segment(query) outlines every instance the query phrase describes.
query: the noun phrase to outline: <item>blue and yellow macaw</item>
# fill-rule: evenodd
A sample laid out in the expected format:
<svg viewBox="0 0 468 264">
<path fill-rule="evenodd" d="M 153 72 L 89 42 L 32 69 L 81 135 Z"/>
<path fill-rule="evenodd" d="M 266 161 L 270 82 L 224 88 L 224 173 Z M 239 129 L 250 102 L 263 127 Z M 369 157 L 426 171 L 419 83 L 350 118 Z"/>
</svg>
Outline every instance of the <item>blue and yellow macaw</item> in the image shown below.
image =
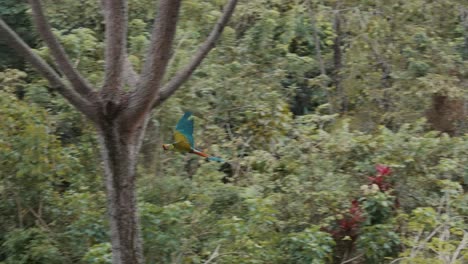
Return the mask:
<svg viewBox="0 0 468 264">
<path fill-rule="evenodd" d="M 210 161 L 224 162 L 224 160 L 218 157 L 211 156 L 195 148 L 194 145 L 193 133 L 194 125 L 193 117 L 191 112 L 185 112 L 181 119 L 178 122 L 176 126 L 176 130 L 174 133 L 174 138 L 175 142 L 171 144 L 163 144 L 163 150 L 173 150 L 178 151 L 184 153 L 192 153 L 206 158 Z"/>
</svg>

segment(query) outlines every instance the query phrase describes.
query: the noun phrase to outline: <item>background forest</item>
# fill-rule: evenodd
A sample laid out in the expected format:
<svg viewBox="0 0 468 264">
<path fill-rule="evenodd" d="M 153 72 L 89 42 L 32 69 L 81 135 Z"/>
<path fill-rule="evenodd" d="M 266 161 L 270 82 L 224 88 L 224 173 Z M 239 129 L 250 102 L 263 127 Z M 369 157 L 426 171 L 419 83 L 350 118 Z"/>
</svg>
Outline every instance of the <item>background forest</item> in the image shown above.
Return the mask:
<svg viewBox="0 0 468 264">
<path fill-rule="evenodd" d="M 468 199 L 465 193 L 468 182 L 468 0 L 315 0 L 307 1 L 267 0 L 244 0 L 239 3 L 219 42 L 192 77 L 180 90 L 153 113 L 142 149 L 138 171 L 138 196 L 146 263 L 437 263 L 468 263 Z M 105 192 L 98 148 L 92 125 L 62 98 L 48 88 L 48 83 L 0 40 L 0 263 L 10 264 L 31 263 L 111 263 Z M 44 7 L 56 34 L 81 73 L 97 86 L 103 80 L 104 28 L 98 0 L 45 0 Z M 224 0 L 185 0 L 183 4 L 168 75 L 185 64 L 221 13 Z M 131 62 L 137 70 L 141 68 L 155 11 L 154 0 L 130 0 L 128 48 Z M 224 164 L 208 162 L 196 156 L 163 152 L 161 144 L 171 142 L 174 125 L 186 109 L 195 114 L 195 142 L 201 148 L 228 161 Z M 44 59 L 51 60 L 49 51 L 40 40 L 30 20 L 29 6 L 22 1 L 1 0 L 0 15 Z"/>
</svg>

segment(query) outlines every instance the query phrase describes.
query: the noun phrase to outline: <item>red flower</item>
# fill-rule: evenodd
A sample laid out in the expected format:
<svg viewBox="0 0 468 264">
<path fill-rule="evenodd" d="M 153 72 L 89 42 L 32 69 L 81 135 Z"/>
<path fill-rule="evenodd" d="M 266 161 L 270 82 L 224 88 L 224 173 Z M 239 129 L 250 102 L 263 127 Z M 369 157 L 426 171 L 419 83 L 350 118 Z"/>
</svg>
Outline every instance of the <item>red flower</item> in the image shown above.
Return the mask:
<svg viewBox="0 0 468 264">
<path fill-rule="evenodd" d="M 350 237 L 353 242 L 358 238 L 361 223 L 365 221 L 358 199 L 351 200 L 351 206 L 348 212 L 343 217 L 343 219 L 337 220 L 335 226 L 330 228 L 322 228 L 321 230 L 328 232 L 332 235 L 335 239 L 340 240 L 346 237 Z"/>
<path fill-rule="evenodd" d="M 391 170 L 390 167 L 386 166 L 387 165 L 378 164 L 377 166 L 376 164 L 376 169 L 378 172 L 379 173 L 378 176 L 385 176 L 391 174 Z"/>
<path fill-rule="evenodd" d="M 379 188 L 382 191 L 386 191 L 391 188 L 391 184 L 387 183 L 384 182 L 384 177 L 382 176 L 386 176 L 390 174 L 391 174 L 392 171 L 391 171 L 390 167 L 383 165 L 379 164 L 375 166 L 378 173 L 377 175 L 372 177 L 368 177 L 370 184 L 376 184 Z"/>
<path fill-rule="evenodd" d="M 341 239 L 347 236 L 351 237 L 352 241 L 356 239 L 359 232 L 359 228 L 361 223 L 365 220 L 362 214 L 361 208 L 359 206 L 359 200 L 354 199 L 348 213 L 345 215 L 343 219 L 337 221 L 338 229 L 336 229 L 329 231 L 336 239 Z"/>
<path fill-rule="evenodd" d="M 368 178 L 370 182 L 370 184 L 375 184 L 379 186 L 383 184 L 383 182 L 384 178 L 382 176 L 378 176 L 372 177 L 373 176 L 369 177 Z"/>
</svg>

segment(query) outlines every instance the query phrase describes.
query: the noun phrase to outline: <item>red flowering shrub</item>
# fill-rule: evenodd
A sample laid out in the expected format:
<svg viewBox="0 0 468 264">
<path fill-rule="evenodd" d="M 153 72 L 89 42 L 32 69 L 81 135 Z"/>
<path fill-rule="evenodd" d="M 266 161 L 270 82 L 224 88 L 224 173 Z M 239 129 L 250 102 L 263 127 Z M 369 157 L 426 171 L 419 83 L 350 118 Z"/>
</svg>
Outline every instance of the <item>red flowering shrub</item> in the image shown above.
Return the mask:
<svg viewBox="0 0 468 264">
<path fill-rule="evenodd" d="M 359 200 L 354 199 L 347 215 L 344 216 L 344 218 L 338 221 L 338 228 L 330 232 L 336 239 L 341 239 L 348 236 L 353 240 L 357 237 L 360 224 L 365 220 L 361 209 L 359 205 Z"/>
<path fill-rule="evenodd" d="M 340 240 L 348 236 L 353 241 L 358 237 L 359 233 L 359 229 L 361 225 L 365 222 L 366 218 L 364 215 L 364 212 L 360 205 L 359 200 L 366 201 L 366 196 L 359 199 L 353 199 L 351 202 L 351 207 L 347 213 L 343 218 L 337 221 L 337 225 L 331 230 L 328 230 L 333 236 L 335 239 Z M 377 175 L 368 177 L 369 182 L 365 189 L 370 190 L 370 193 L 381 192 L 387 191 L 392 188 L 392 184 L 385 181 L 386 177 L 392 173 L 390 167 L 384 165 L 378 164 L 376 167 Z"/>
</svg>

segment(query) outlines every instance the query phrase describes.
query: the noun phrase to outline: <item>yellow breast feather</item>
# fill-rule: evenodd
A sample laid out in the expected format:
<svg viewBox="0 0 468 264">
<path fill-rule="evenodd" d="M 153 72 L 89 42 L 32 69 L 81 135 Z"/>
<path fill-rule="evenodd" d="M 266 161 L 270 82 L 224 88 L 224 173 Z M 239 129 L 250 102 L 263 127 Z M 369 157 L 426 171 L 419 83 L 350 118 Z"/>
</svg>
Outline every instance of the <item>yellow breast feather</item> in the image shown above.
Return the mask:
<svg viewBox="0 0 468 264">
<path fill-rule="evenodd" d="M 175 131 L 174 134 L 175 143 L 174 144 L 175 149 L 182 152 L 188 152 L 191 150 L 191 146 L 189 140 L 181 133 L 177 131 Z"/>
</svg>

